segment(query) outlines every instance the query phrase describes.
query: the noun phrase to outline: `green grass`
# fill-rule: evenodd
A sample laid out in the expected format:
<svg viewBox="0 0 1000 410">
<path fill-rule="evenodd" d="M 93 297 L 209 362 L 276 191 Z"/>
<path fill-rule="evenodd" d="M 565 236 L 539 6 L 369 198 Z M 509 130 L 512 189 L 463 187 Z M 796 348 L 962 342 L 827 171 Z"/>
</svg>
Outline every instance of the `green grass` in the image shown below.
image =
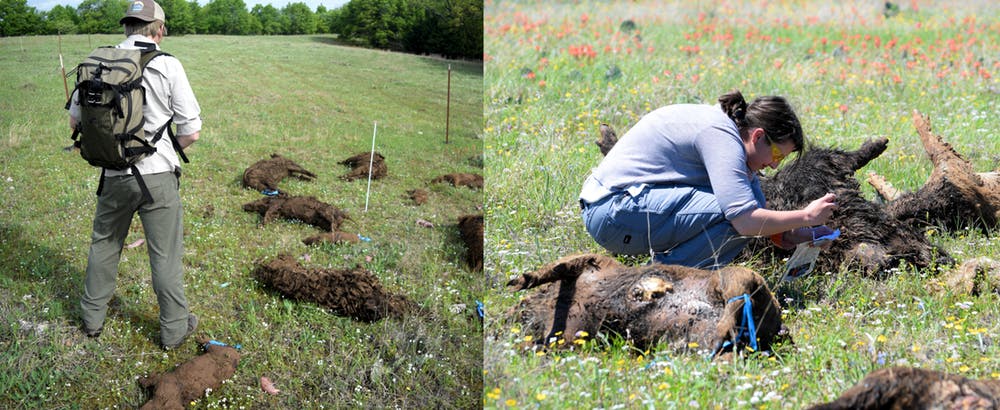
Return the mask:
<svg viewBox="0 0 1000 410">
<path fill-rule="evenodd" d="M 467 270 L 457 227 L 458 216 L 482 211 L 482 192 L 429 183 L 432 178 L 450 172 L 482 172 L 482 64 L 343 47 L 329 36 L 274 37 L 168 36 L 162 46 L 182 61 L 201 105 L 204 125 L 199 142 L 186 151 L 192 162 L 184 167 L 181 194 L 185 209 L 185 277 L 187 298 L 201 321 L 199 333 L 242 347 L 242 358 L 235 377 L 193 406 L 199 408 L 478 407 L 482 389 L 482 329 L 473 309 L 482 296 L 481 274 Z M 158 347 L 159 327 L 145 249 L 124 250 L 117 289 L 102 337 L 86 340 L 79 331 L 79 305 L 99 173 L 74 154 L 61 150 L 70 143 L 59 64 L 58 37 L 0 38 L 0 225 L 0 408 L 132 408 L 146 401 L 136 378 L 170 369 L 198 353 L 194 342 L 167 354 Z M 310 258 L 306 266 L 340 268 L 361 264 L 375 274 L 390 291 L 403 293 L 426 309 L 426 314 L 366 324 L 335 316 L 313 303 L 289 301 L 259 284 L 249 275 L 256 263 L 283 253 Z M 261 196 L 240 186 L 244 168 L 277 152 L 320 175 L 312 182 L 287 179 L 281 186 L 289 193 L 314 196 L 347 211 L 353 218 L 341 228 L 370 237 L 372 242 L 342 246 L 305 247 L 300 240 L 318 232 L 312 226 L 285 221 L 259 227 L 259 215 L 244 212 L 240 206 Z M 390 177 L 373 182 L 366 213 L 366 181 L 343 182 L 338 178 L 349 170 L 337 162 L 369 149 L 377 122 L 376 150 L 385 155 Z M 98 45 L 116 44 L 123 36 L 63 36 L 62 54 L 69 68 Z M 412 206 L 405 191 L 425 187 L 431 192 L 428 204 Z M 445 114 L 449 64 L 452 70 L 449 143 L 445 143 Z M 261 391 L 259 377 L 268 376 L 283 393 L 274 397 Z M 143 236 L 140 222 L 135 219 L 127 243 Z M 417 218 L 434 222 L 432 230 L 416 225 Z"/>
<path fill-rule="evenodd" d="M 919 188 L 931 171 L 911 120 L 913 109 L 930 116 L 934 129 L 981 171 L 995 170 L 1000 162 L 1000 123 L 995 114 L 1000 111 L 1000 22 L 996 3 L 975 0 L 956 7 L 944 2 L 902 2 L 900 15 L 882 18 L 882 3 L 777 2 L 671 3 L 587 2 L 487 2 L 486 15 L 485 125 L 487 318 L 485 336 L 483 406 L 489 408 L 799 408 L 832 399 L 874 369 L 894 364 L 931 368 L 978 378 L 1000 378 L 998 307 L 996 295 L 972 296 L 939 290 L 938 271 L 903 268 L 881 282 L 851 271 L 820 274 L 795 283 L 787 290 L 799 298 L 784 312 L 794 343 L 777 347 L 772 355 L 725 363 L 708 362 L 703 355 L 635 350 L 615 339 L 552 354 L 522 351 L 520 326 L 504 316 L 520 297 L 503 289 L 506 280 L 570 253 L 602 251 L 585 232 L 576 199 L 585 176 L 602 158 L 594 142 L 603 121 L 623 133 L 643 114 L 662 105 L 681 102 L 714 103 L 719 95 L 738 88 L 749 98 L 772 94 L 787 96 L 796 108 L 810 143 L 853 150 L 868 138 L 889 137 L 889 150 L 857 174 L 862 181 L 868 171 L 878 172 L 903 191 Z M 1000 240 L 978 231 L 926 232 L 960 261 L 979 256 L 1000 257 Z M 761 270 L 772 286 L 778 279 L 773 265 Z M 637 24 L 635 33 L 620 30 L 626 19 Z"/>
</svg>

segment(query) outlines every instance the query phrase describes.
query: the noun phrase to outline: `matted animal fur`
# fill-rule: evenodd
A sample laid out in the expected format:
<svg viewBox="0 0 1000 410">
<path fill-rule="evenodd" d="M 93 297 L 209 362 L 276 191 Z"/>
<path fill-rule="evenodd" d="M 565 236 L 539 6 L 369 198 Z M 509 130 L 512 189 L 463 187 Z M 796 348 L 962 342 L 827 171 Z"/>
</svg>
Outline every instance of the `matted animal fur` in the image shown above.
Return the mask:
<svg viewBox="0 0 1000 410">
<path fill-rule="evenodd" d="M 200 339 L 199 344 L 205 345 L 205 353 L 188 360 L 169 372 L 144 377 L 139 379 L 139 385 L 150 391 L 150 399 L 140 408 L 144 410 L 183 409 L 193 401 L 203 397 L 207 389 L 218 390 L 224 381 L 232 377 L 235 373 L 240 357 L 239 351 L 231 346 L 208 344 L 208 339 Z"/>
<path fill-rule="evenodd" d="M 929 177 L 917 191 L 901 193 L 892 188 L 890 183 L 877 175 L 870 175 L 868 181 L 886 202 L 887 211 L 894 218 L 914 226 L 938 226 L 953 230 L 969 227 L 977 227 L 986 231 L 995 229 L 1000 221 L 1000 172 L 976 172 L 970 163 L 939 135 L 932 132 L 929 118 L 914 110 L 913 120 L 924 149 L 934 167 Z"/>
<path fill-rule="evenodd" d="M 263 216 L 261 224 L 267 224 L 279 218 L 293 220 L 297 220 L 316 227 L 328 232 L 336 232 L 344 221 L 350 218 L 345 212 L 329 204 L 322 202 L 311 196 L 290 196 L 282 194 L 274 197 L 264 197 L 243 205 L 243 209 L 248 212 L 256 212 Z"/>
<path fill-rule="evenodd" d="M 459 217 L 458 225 L 461 237 L 466 246 L 467 251 L 466 258 L 467 263 L 472 271 L 482 271 L 483 267 L 484 227 L 484 218 L 483 214 L 471 214 Z"/>
<path fill-rule="evenodd" d="M 417 310 L 417 305 L 402 295 L 391 293 L 382 286 L 378 278 L 360 266 L 349 269 L 306 268 L 300 264 L 291 255 L 280 255 L 270 261 L 258 264 L 253 275 L 264 284 L 273 288 L 289 298 L 314 302 L 330 309 L 333 313 L 365 322 L 374 322 L 387 317 L 400 318 L 406 314 Z"/>
<path fill-rule="evenodd" d="M 780 307 L 761 276 L 748 269 L 734 266 L 714 271 L 702 270 L 680 266 L 656 264 L 636 267 L 626 266 L 607 256 L 590 253 L 564 257 L 539 269 L 511 280 L 507 285 L 511 291 L 530 290 L 508 314 L 522 324 L 522 332 L 533 337 L 540 344 L 557 347 L 559 338 L 569 345 L 581 335 L 618 334 L 642 349 L 663 343 L 673 350 L 706 350 L 718 353 L 726 341 L 735 342 L 731 347 L 739 351 L 748 345 L 749 339 L 739 337 L 743 323 L 743 295 L 750 295 L 758 349 L 770 350 L 782 327 Z"/>
<path fill-rule="evenodd" d="M 464 186 L 473 189 L 482 189 L 484 185 L 484 179 L 482 175 L 471 173 L 453 173 L 442 175 L 431 180 L 431 183 L 438 183 L 445 182 L 457 187 Z"/>
<path fill-rule="evenodd" d="M 831 402 L 812 406 L 809 410 L 871 410 L 888 409 L 892 410 L 917 409 L 1000 409 L 1000 380 L 976 380 L 932 370 L 906 367 L 889 367 L 871 372 L 860 382 L 846 391 L 837 399 Z"/>
<path fill-rule="evenodd" d="M 352 181 L 356 179 L 365 179 L 369 178 L 369 173 L 371 179 L 379 179 L 388 175 L 388 171 L 384 156 L 377 152 L 372 153 L 370 152 L 365 152 L 350 157 L 340 162 L 340 164 L 353 168 L 347 173 L 340 178 L 347 181 Z"/>
<path fill-rule="evenodd" d="M 309 181 L 314 179 L 316 175 L 297 164 L 291 160 L 278 154 L 272 154 L 269 159 L 260 160 L 246 169 L 243 174 L 242 181 L 244 187 L 251 188 L 257 191 L 264 191 L 265 189 L 278 190 L 278 184 L 285 178 L 290 176 Z"/>
<path fill-rule="evenodd" d="M 837 271 L 842 267 L 852 267 L 873 276 L 885 276 L 902 261 L 923 269 L 934 263 L 949 264 L 953 262 L 946 251 L 928 240 L 922 229 L 894 218 L 882 205 L 866 199 L 855 176 L 855 172 L 883 153 L 888 143 L 887 139 L 881 138 L 864 142 L 857 150 L 850 151 L 841 149 L 812 147 L 804 152 L 801 157 L 783 167 L 769 177 L 762 179 L 762 186 L 770 208 L 776 210 L 791 210 L 800 209 L 829 192 L 836 194 L 837 207 L 827 225 L 841 230 L 842 234 L 819 258 L 815 269 L 819 271 Z M 772 246 L 766 239 L 758 239 L 747 246 L 750 253 L 762 251 L 779 259 L 790 256 L 792 252 Z"/>
</svg>

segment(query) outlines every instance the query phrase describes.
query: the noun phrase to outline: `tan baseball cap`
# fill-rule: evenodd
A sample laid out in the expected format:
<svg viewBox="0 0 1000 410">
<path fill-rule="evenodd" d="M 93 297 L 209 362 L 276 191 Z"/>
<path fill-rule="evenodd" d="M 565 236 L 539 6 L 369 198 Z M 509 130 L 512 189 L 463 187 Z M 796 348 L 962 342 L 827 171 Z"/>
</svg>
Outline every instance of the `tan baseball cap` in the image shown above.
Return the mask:
<svg viewBox="0 0 1000 410">
<path fill-rule="evenodd" d="M 133 18 L 147 22 L 157 21 L 155 20 L 165 21 L 165 14 L 160 5 L 153 0 L 132 0 L 129 4 L 124 17 L 120 19 L 119 24 L 125 24 L 126 20 Z"/>
</svg>

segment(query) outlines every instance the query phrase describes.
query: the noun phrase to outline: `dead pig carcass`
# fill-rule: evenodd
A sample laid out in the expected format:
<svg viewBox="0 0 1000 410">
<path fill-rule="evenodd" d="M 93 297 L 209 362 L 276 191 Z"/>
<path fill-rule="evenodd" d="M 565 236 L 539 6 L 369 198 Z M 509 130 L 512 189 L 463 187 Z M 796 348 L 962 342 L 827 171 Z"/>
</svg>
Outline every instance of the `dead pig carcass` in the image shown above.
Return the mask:
<svg viewBox="0 0 1000 410">
<path fill-rule="evenodd" d="M 385 177 L 388 173 L 387 167 L 384 156 L 377 152 L 365 152 L 350 157 L 340 162 L 340 164 L 350 167 L 352 170 L 340 178 L 346 181 L 351 181 L 361 178 L 365 178 L 378 179 Z"/>
<path fill-rule="evenodd" d="M 459 217 L 458 224 L 461 238 L 466 246 L 466 260 L 469 268 L 475 271 L 482 271 L 484 254 L 483 255 L 484 241 L 484 218 L 483 214 L 472 214 Z"/>
<path fill-rule="evenodd" d="M 321 229 L 327 232 L 336 232 L 343 222 L 350 218 L 345 212 L 329 204 L 322 202 L 311 196 L 290 196 L 281 194 L 273 197 L 264 197 L 243 205 L 244 211 L 257 213 L 263 216 L 262 225 L 272 222 L 278 218 L 301 221 Z"/>
<path fill-rule="evenodd" d="M 762 178 L 762 187 L 770 209 L 779 210 L 802 209 L 812 201 L 830 192 L 836 195 L 837 207 L 827 225 L 842 231 L 842 235 L 821 256 L 815 268 L 819 271 L 836 271 L 845 266 L 853 266 L 871 275 L 880 276 L 904 262 L 923 269 L 935 264 L 949 264 L 953 262 L 945 250 L 929 242 L 921 229 L 896 218 L 880 204 L 866 199 L 855 176 L 855 172 L 883 153 L 888 143 L 886 138 L 865 141 L 857 150 L 850 151 L 832 148 L 813 147 L 769 177 Z M 757 239 L 748 246 L 748 253 L 762 252 L 781 258 L 789 256 L 792 252 L 772 246 L 766 239 Z"/>
<path fill-rule="evenodd" d="M 298 300 L 311 301 L 330 309 L 337 315 L 349 317 L 364 322 L 374 322 L 387 317 L 400 318 L 406 314 L 417 310 L 417 305 L 402 295 L 391 293 L 383 287 L 377 277 L 361 267 L 349 269 L 324 269 L 303 267 L 290 255 L 280 255 L 272 260 L 258 264 L 253 275 L 264 284 L 277 290 L 287 297 Z"/>
<path fill-rule="evenodd" d="M 243 187 L 251 188 L 259 192 L 267 190 L 278 190 L 278 183 L 285 178 L 290 176 L 309 181 L 313 180 L 317 175 L 307 170 L 289 159 L 277 154 L 272 154 L 270 158 L 256 162 L 245 170 L 242 179 Z"/>
<path fill-rule="evenodd" d="M 837 399 L 831 402 L 812 406 L 809 410 L 867 410 L 890 409 L 997 409 L 1000 405 L 1000 380 L 976 380 L 932 370 L 904 367 L 890 367 L 871 372 L 860 382 L 846 391 Z"/>
<path fill-rule="evenodd" d="M 769 350 L 781 330 L 781 309 L 761 276 L 746 268 L 731 267 L 710 271 L 679 266 L 658 264 L 636 267 L 624 266 L 611 257 L 595 254 L 586 254 L 566 257 L 510 281 L 506 286 L 513 291 L 532 289 L 507 314 L 522 324 L 522 332 L 542 344 L 551 345 L 562 339 L 567 346 L 584 334 L 593 336 L 600 333 L 621 335 L 641 349 L 664 343 L 674 350 L 710 349 L 716 352 L 732 349 L 741 349 L 755 341 L 759 350 Z M 743 315 L 745 300 L 750 300 L 752 322 Z M 755 333 L 751 336 L 749 330 L 751 322 Z M 726 342 L 736 342 L 728 347 Z"/>
<path fill-rule="evenodd" d="M 455 187 L 465 186 L 471 189 L 482 189 L 484 185 L 484 178 L 481 174 L 467 173 L 452 173 L 448 174 L 442 175 L 431 180 L 432 184 L 445 182 L 450 184 Z"/>
<path fill-rule="evenodd" d="M 217 390 L 222 386 L 223 382 L 234 375 L 240 358 L 240 353 L 234 347 L 218 343 L 210 343 L 207 339 L 203 339 L 198 341 L 204 347 L 205 353 L 188 360 L 169 372 L 143 377 L 139 379 L 140 386 L 150 391 L 150 399 L 140 408 L 144 410 L 161 409 L 184 409 L 193 401 L 199 399 L 205 395 L 207 389 Z"/>
<path fill-rule="evenodd" d="M 923 146 L 934 168 L 931 174 L 921 188 L 914 192 L 900 193 L 878 175 L 870 175 L 868 181 L 887 202 L 886 209 L 891 216 L 901 221 L 920 226 L 939 226 L 952 230 L 968 227 L 976 227 L 987 230 L 995 229 L 1000 221 L 1000 174 L 993 172 L 978 173 L 973 169 L 972 164 L 963 157 L 939 135 L 933 134 L 929 118 L 914 110 L 913 121 Z"/>
</svg>

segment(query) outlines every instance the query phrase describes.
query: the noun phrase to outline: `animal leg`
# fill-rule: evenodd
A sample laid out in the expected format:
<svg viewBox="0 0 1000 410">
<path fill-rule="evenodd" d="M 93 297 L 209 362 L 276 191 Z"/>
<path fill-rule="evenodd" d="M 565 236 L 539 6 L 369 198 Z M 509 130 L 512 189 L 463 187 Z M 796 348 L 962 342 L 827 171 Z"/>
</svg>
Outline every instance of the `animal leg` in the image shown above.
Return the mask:
<svg viewBox="0 0 1000 410">
<path fill-rule="evenodd" d="M 519 277 L 507 282 L 507 288 L 513 291 L 523 290 L 539 286 L 546 283 L 564 280 L 574 280 L 588 270 L 598 270 L 619 265 L 617 261 L 609 257 L 595 254 L 587 254 L 567 257 L 561 259 L 553 263 L 544 266 L 538 270 L 523 274 Z"/>
<path fill-rule="evenodd" d="M 295 165 L 290 167 L 289 172 L 291 176 L 304 180 L 311 181 L 317 176 L 313 173 L 299 166 Z"/>
<path fill-rule="evenodd" d="M 263 215 L 263 219 L 261 223 L 263 225 L 267 224 L 271 222 L 279 216 L 280 216 L 280 207 L 274 206 L 267 209 Z"/>
<path fill-rule="evenodd" d="M 611 150 L 618 140 L 616 132 L 612 129 L 610 125 L 601 123 L 600 130 L 601 138 L 594 143 L 600 147 L 601 153 L 606 156 L 609 151 Z"/>
<path fill-rule="evenodd" d="M 876 192 L 883 201 L 886 202 L 892 201 L 898 198 L 901 194 L 893 185 L 882 176 L 874 172 L 869 172 L 867 182 L 874 188 Z"/>
</svg>

